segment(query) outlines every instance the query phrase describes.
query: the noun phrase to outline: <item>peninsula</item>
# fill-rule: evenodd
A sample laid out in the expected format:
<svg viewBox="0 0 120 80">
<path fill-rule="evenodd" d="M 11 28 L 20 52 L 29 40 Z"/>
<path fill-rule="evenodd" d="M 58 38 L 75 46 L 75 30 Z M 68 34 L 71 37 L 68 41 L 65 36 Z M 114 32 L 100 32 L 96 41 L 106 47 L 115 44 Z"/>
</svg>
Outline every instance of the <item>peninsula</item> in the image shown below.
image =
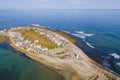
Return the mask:
<svg viewBox="0 0 120 80">
<path fill-rule="evenodd" d="M 120 77 L 107 70 L 95 62 L 91 59 L 79 48 L 76 45 L 72 44 L 76 41 L 75 40 L 65 37 L 64 35 L 56 31 L 51 30 L 47 28 L 42 27 L 30 26 L 24 26 L 20 27 L 14 27 L 7 29 L 1 30 L 0 32 L 1 40 L 4 39 L 4 41 L 8 41 L 12 47 L 19 51 L 24 53 L 27 56 L 41 64 L 42 64 L 53 70 L 57 72 L 65 78 L 65 80 L 120 80 Z M 1 42 L 3 42 L 2 40 Z"/>
</svg>

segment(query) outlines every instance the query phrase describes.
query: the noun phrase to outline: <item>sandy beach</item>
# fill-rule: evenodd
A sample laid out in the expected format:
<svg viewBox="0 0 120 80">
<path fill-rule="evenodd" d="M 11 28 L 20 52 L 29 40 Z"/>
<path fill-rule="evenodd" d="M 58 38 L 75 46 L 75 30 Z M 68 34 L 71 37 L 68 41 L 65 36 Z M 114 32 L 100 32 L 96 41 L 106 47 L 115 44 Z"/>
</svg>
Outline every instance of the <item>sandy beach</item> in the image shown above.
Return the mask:
<svg viewBox="0 0 120 80">
<path fill-rule="evenodd" d="M 71 49 L 79 54 L 79 58 L 78 59 L 74 58 L 72 58 L 62 59 L 58 57 L 54 57 L 50 56 L 52 57 L 42 54 L 36 54 L 32 53 L 21 47 L 16 46 L 14 40 L 9 35 L 9 41 L 11 46 L 17 50 L 23 53 L 27 56 L 41 64 L 42 64 L 55 71 L 61 75 L 66 79 L 64 80 L 112 80 L 110 79 L 115 80 L 120 80 L 120 77 L 114 74 L 109 71 L 108 71 L 102 67 L 94 61 L 87 56 L 81 49 L 76 46 L 71 42 L 69 40 L 69 45 L 66 47 L 69 49 Z"/>
</svg>

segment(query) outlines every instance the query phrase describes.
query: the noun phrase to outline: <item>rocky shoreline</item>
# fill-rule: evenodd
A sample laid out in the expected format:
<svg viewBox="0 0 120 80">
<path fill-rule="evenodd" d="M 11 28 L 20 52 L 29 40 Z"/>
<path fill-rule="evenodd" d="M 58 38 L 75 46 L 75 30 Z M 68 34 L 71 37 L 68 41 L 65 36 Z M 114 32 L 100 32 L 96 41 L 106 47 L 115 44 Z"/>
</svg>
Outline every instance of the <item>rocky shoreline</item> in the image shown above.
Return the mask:
<svg viewBox="0 0 120 80">
<path fill-rule="evenodd" d="M 79 59 L 73 58 L 62 59 L 58 57 L 52 57 L 42 54 L 35 54 L 26 50 L 25 49 L 18 46 L 17 47 L 12 37 L 8 36 L 10 38 L 8 39 L 11 46 L 19 51 L 24 53 L 25 55 L 38 62 L 41 64 L 42 64 L 57 72 L 65 78 L 65 80 L 120 80 L 120 77 L 110 72 L 103 68 L 98 64 L 92 60 L 86 55 L 85 54 L 83 51 L 73 44 L 74 43 L 69 42 L 69 46 L 70 48 L 74 48 L 73 52 L 74 51 L 77 51 L 79 55 Z"/>
</svg>

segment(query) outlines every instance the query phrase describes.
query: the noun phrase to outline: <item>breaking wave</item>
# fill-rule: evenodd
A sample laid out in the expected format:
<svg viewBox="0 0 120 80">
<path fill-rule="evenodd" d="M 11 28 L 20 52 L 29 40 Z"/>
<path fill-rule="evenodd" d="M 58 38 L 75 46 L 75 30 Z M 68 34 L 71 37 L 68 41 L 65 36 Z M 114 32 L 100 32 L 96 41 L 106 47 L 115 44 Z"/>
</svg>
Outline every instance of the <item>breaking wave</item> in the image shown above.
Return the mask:
<svg viewBox="0 0 120 80">
<path fill-rule="evenodd" d="M 87 37 L 85 35 L 72 33 L 72 35 L 77 36 L 75 37 L 83 38 L 83 39 Z"/>
<path fill-rule="evenodd" d="M 84 31 L 75 31 L 75 33 L 72 33 L 68 31 L 62 30 L 60 30 L 66 33 L 70 34 L 77 37 L 82 38 L 85 43 L 91 48 L 96 48 L 90 44 L 92 43 L 87 42 L 85 39 L 87 37 L 93 36 L 95 34 L 85 34 Z"/>
<path fill-rule="evenodd" d="M 75 31 L 75 33 L 85 34 L 84 33 L 84 31 Z"/>
<path fill-rule="evenodd" d="M 83 32 L 85 31 L 76 31 L 73 33 L 70 32 L 65 30 L 60 30 L 66 33 L 70 34 L 77 37 L 84 39 L 87 37 L 93 36 L 95 34 L 88 34 Z"/>
<path fill-rule="evenodd" d="M 60 31 L 67 33 L 71 33 L 69 31 L 61 30 Z"/>
<path fill-rule="evenodd" d="M 91 43 L 86 42 L 87 45 L 92 48 L 96 48 L 90 44 Z"/>
<path fill-rule="evenodd" d="M 96 48 L 93 46 L 88 42 L 84 39 L 82 40 L 91 48 Z"/>
<path fill-rule="evenodd" d="M 88 37 L 95 35 L 93 34 L 83 34 Z"/>
<path fill-rule="evenodd" d="M 75 31 L 75 33 L 83 35 L 87 37 L 93 36 L 95 34 L 87 34 L 83 32 L 85 31 Z"/>
<path fill-rule="evenodd" d="M 38 24 L 30 24 L 33 26 L 41 26 Z"/>
<path fill-rule="evenodd" d="M 79 34 L 72 33 L 68 31 L 62 30 L 60 30 L 64 32 L 72 35 L 80 38 L 86 38 L 86 36 Z"/>
<path fill-rule="evenodd" d="M 117 62 L 116 65 L 118 65 L 120 68 L 120 62 Z"/>
<path fill-rule="evenodd" d="M 34 26 L 47 28 L 54 30 L 54 29 L 48 26 L 45 26 L 37 24 L 31 24 L 31 26 Z"/>
<path fill-rule="evenodd" d="M 120 55 L 119 55 L 116 53 L 111 53 L 113 54 L 109 54 L 109 55 L 114 57 L 116 59 L 120 59 Z"/>
<path fill-rule="evenodd" d="M 95 34 L 88 34 L 83 32 L 85 31 L 75 31 L 72 35 L 79 37 L 79 38 L 83 38 L 83 39 L 87 37 L 93 36 Z"/>
</svg>

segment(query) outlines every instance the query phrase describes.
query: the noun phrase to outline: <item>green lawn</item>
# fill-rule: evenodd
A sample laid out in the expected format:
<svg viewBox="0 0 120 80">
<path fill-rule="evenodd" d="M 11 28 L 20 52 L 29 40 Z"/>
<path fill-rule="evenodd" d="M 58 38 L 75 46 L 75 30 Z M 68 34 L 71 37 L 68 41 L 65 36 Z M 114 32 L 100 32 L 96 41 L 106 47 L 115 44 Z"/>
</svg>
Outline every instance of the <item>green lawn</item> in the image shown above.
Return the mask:
<svg viewBox="0 0 120 80">
<path fill-rule="evenodd" d="M 16 30 L 16 31 L 21 33 L 23 37 L 24 35 L 24 38 L 30 40 L 28 41 L 34 42 L 35 40 L 39 40 L 39 43 L 36 45 L 41 45 L 43 47 L 47 47 L 49 49 L 53 49 L 59 46 L 56 45 L 58 44 L 56 44 L 49 39 L 48 39 L 46 35 L 43 35 L 39 34 L 33 30 L 28 30 L 18 29 L 20 30 Z"/>
</svg>

